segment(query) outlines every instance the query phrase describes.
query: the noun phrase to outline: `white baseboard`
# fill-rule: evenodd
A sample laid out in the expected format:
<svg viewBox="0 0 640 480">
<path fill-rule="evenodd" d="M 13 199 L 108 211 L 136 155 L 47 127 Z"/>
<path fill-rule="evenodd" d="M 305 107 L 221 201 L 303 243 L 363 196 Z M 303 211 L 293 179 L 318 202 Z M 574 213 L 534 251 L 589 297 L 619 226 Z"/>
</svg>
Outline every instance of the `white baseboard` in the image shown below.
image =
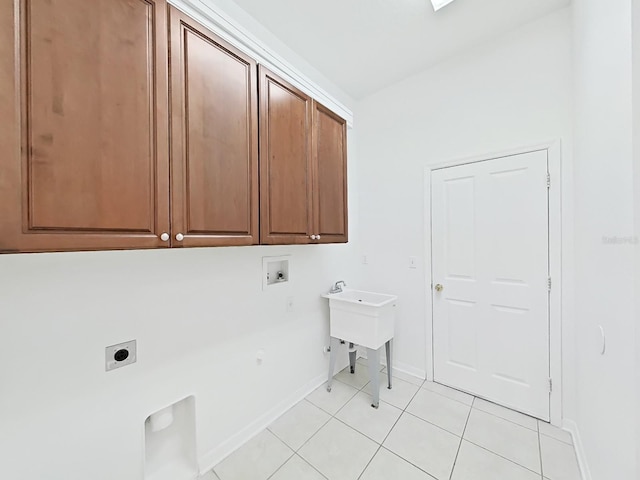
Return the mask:
<svg viewBox="0 0 640 480">
<path fill-rule="evenodd" d="M 402 377 L 406 375 L 413 377 L 419 380 L 426 380 L 426 370 L 417 368 L 411 365 L 401 362 L 394 362 L 392 366 L 393 370 L 392 374 L 398 378 L 403 379 Z M 362 349 L 363 350 L 358 350 L 358 358 L 362 358 L 367 359 L 366 350 Z M 381 365 L 386 368 L 386 360 L 382 354 L 381 357 Z"/>
<path fill-rule="evenodd" d="M 393 366 L 393 375 L 399 376 L 397 377 L 402 379 L 402 375 L 408 375 L 414 377 L 421 380 L 425 380 L 426 376 L 426 370 L 417 368 L 410 365 L 400 362 L 396 362 Z"/>
<path fill-rule="evenodd" d="M 221 461 L 262 431 L 270 424 L 326 381 L 326 375 L 323 374 L 315 378 L 274 407 L 208 453 L 202 456 L 199 460 L 200 475 L 210 470 Z"/>
<path fill-rule="evenodd" d="M 563 421 L 563 428 L 571 433 L 579 467 L 581 472 L 582 480 L 592 480 L 592 479 L 584 449 L 577 424 L 573 420 L 565 419 Z"/>
</svg>

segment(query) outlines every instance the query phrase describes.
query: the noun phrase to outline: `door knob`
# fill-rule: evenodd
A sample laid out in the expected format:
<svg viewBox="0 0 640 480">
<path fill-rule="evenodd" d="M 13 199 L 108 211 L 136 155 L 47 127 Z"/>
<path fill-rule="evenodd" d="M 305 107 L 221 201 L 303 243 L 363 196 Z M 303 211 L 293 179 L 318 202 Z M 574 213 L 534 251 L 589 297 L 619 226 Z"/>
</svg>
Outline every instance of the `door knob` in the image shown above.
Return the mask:
<svg viewBox="0 0 640 480">
<path fill-rule="evenodd" d="M 443 285 L 439 284 L 436 284 L 435 287 L 435 289 L 437 292 L 441 292 L 443 289 Z"/>
<path fill-rule="evenodd" d="M 175 237 L 177 241 L 182 241 L 184 239 L 184 235 L 181 233 L 177 233 Z"/>
<path fill-rule="evenodd" d="M 168 233 L 164 232 L 160 235 L 160 239 L 165 242 L 169 240 L 170 237 Z"/>
</svg>

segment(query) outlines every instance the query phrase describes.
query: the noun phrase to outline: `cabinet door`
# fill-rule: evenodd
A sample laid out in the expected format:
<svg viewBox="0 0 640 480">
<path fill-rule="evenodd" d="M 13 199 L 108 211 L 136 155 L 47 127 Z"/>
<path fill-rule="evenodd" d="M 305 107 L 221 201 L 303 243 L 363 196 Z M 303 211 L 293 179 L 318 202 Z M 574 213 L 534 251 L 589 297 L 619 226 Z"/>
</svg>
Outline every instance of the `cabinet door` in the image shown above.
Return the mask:
<svg viewBox="0 0 640 480">
<path fill-rule="evenodd" d="M 0 251 L 36 251 L 158 247 L 169 245 L 158 237 L 169 228 L 166 3 L 162 0 L 18 0 L 1 2 L 0 11 L 0 130 Z"/>
<path fill-rule="evenodd" d="M 311 121 L 312 109 L 310 97 L 276 76 L 260 65 L 259 69 L 261 110 L 260 115 L 260 166 L 261 244 L 281 244 L 310 243 L 312 224 L 312 207 Z"/>
<path fill-rule="evenodd" d="M 170 7 L 170 66 L 172 111 L 171 126 L 172 142 L 171 177 L 173 246 L 244 245 L 258 243 L 258 155 L 256 66 L 255 62 L 176 9 Z"/>
<path fill-rule="evenodd" d="M 314 233 L 318 236 L 317 243 L 346 243 L 348 239 L 347 177 L 346 126 L 346 121 L 314 100 L 313 105 L 313 137 L 314 199 Z"/>
</svg>

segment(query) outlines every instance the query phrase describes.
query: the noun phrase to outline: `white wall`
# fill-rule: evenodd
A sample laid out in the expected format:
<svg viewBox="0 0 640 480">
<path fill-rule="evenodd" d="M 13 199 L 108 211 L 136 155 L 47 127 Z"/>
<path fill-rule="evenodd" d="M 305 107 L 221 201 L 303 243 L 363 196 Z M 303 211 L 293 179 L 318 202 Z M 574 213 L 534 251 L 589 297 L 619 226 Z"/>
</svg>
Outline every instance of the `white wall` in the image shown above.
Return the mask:
<svg viewBox="0 0 640 480">
<path fill-rule="evenodd" d="M 211 248 L 179 250 L 2 255 L 0 261 L 0 478 L 68 480 L 143 480 L 143 422 L 149 414 L 188 395 L 195 395 L 198 451 L 201 466 L 209 467 L 275 412 L 289 405 L 326 375 L 328 361 L 321 348 L 328 343 L 328 307 L 320 296 L 339 278 L 355 283 L 354 242 L 357 236 L 356 155 L 354 137 L 349 132 L 350 243 L 346 245 L 272 247 Z M 290 289 L 262 292 L 262 256 L 292 254 Z M 138 363 L 109 373 L 104 372 L 104 347 L 131 339 L 138 340 Z M 351 100 L 285 47 L 277 52 L 344 103 Z M 267 46 L 282 47 L 281 42 L 245 17 L 246 24 Z M 256 362 L 256 351 L 265 349 L 265 361 L 260 367 Z M 286 296 L 294 296 L 294 311 L 286 312 Z"/>
<path fill-rule="evenodd" d="M 194 9 L 208 13 L 220 14 L 224 18 L 232 19 L 231 25 L 241 32 L 245 32 L 256 40 L 258 44 L 258 54 L 263 55 L 268 50 L 270 59 L 271 53 L 289 63 L 304 76 L 307 80 L 324 89 L 336 100 L 348 108 L 352 107 L 353 99 L 339 88 L 305 59 L 292 50 L 291 47 L 272 34 L 269 30 L 241 8 L 232 0 L 167 0 L 182 10 L 189 10 Z M 327 51 L 326 55 L 332 55 L 331 51 Z M 303 86 L 299 86 L 304 90 Z"/>
<path fill-rule="evenodd" d="M 634 479 L 639 477 L 634 464 L 635 450 L 635 417 L 638 413 L 634 386 L 635 370 L 635 326 L 633 278 L 634 246 L 630 243 L 604 244 L 603 237 L 629 237 L 633 235 L 632 98 L 631 1 L 575 0 L 574 5 L 575 39 L 575 190 L 576 220 L 575 243 L 576 267 L 576 315 L 578 424 L 592 479 Z M 607 350 L 605 355 L 599 355 L 599 325 L 603 325 L 607 335 Z"/>
<path fill-rule="evenodd" d="M 426 357 L 432 351 L 425 341 L 430 292 L 425 280 L 425 271 L 430 271 L 429 259 L 425 258 L 424 201 L 424 171 L 426 165 L 463 157 L 502 151 L 559 138 L 563 143 L 563 212 L 564 220 L 563 243 L 565 251 L 570 251 L 572 232 L 571 205 L 571 56 L 570 9 L 564 9 L 418 75 L 384 90 L 360 102 L 355 111 L 359 151 L 358 177 L 360 193 L 361 254 L 367 254 L 369 265 L 361 265 L 365 287 L 400 295 L 396 346 L 397 366 L 425 374 Z M 565 413 L 570 415 L 575 404 L 572 387 L 574 363 L 573 328 L 571 310 L 571 256 L 566 254 L 563 282 Z M 419 269 L 413 270 L 408 268 L 409 255 L 421 258 Z"/>
<path fill-rule="evenodd" d="M 632 73 L 633 105 L 633 143 L 634 197 L 634 227 L 635 233 L 634 237 L 640 239 L 640 0 L 632 0 L 632 61 L 633 69 Z M 636 245 L 635 252 L 635 275 L 634 279 L 635 291 L 635 312 L 636 322 L 640 313 L 640 245 Z M 640 405 L 640 326 L 636 323 L 636 405 Z M 636 472 L 640 474 L 640 414 L 636 413 Z"/>
<path fill-rule="evenodd" d="M 194 393 L 196 400 L 199 455 L 204 464 L 222 443 L 326 372 L 326 359 L 321 350 L 328 337 L 327 307 L 320 297 L 338 277 L 350 279 L 351 245 L 331 246 L 214 248 L 173 251 L 138 251 L 0 256 L 0 336 L 3 345 L 0 354 L 0 477 L 16 479 L 142 479 L 143 422 L 150 413 Z M 291 290 L 261 291 L 261 256 L 292 253 Z M 138 363 L 105 374 L 104 346 L 132 339 L 138 340 Z M 285 301 L 288 294 L 295 297 L 294 312 L 286 312 Z M 256 364 L 256 352 L 263 348 L 266 354 L 262 367 Z"/>
</svg>

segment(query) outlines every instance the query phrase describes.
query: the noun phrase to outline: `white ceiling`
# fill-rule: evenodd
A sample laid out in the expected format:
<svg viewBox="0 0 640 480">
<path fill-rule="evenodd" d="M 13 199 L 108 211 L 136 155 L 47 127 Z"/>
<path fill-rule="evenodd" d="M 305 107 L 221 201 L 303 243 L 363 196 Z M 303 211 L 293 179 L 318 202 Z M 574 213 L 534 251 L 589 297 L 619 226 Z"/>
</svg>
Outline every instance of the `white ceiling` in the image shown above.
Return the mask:
<svg viewBox="0 0 640 480">
<path fill-rule="evenodd" d="M 475 45 L 543 16 L 569 4 L 571 0 L 458 0 L 435 13 L 429 0 L 233 0 L 242 8 L 353 98 L 360 99 Z"/>
</svg>

